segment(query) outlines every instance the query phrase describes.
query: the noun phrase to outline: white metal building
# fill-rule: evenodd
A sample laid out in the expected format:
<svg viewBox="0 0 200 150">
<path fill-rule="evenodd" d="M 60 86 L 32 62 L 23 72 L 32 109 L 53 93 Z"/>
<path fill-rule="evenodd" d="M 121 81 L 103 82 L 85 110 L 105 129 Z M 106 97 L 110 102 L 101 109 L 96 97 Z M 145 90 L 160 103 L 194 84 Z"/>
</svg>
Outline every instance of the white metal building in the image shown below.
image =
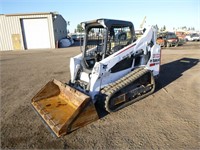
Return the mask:
<svg viewBox="0 0 200 150">
<path fill-rule="evenodd" d="M 6 14 L 0 15 L 0 51 L 15 50 L 41 49 L 51 48 L 55 48 L 56 46 L 57 41 L 67 36 L 67 24 L 65 20 L 61 15 L 57 13 L 50 12 L 48 13 L 39 13 L 17 14 Z"/>
</svg>

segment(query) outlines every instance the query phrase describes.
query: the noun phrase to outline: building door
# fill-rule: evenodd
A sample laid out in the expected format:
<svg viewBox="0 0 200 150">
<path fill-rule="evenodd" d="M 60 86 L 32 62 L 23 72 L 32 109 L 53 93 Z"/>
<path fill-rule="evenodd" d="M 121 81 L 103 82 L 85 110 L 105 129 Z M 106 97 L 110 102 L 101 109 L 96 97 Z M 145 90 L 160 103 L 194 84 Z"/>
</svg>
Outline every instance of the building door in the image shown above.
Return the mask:
<svg viewBox="0 0 200 150">
<path fill-rule="evenodd" d="M 38 49 L 51 48 L 50 43 L 49 29 L 48 22 L 47 18 L 37 18 L 33 19 L 22 19 L 21 22 L 23 36 L 24 44 L 25 49 Z"/>
<path fill-rule="evenodd" d="M 12 41 L 14 50 L 21 50 L 22 48 L 21 43 L 21 39 L 20 34 L 12 34 Z"/>
</svg>

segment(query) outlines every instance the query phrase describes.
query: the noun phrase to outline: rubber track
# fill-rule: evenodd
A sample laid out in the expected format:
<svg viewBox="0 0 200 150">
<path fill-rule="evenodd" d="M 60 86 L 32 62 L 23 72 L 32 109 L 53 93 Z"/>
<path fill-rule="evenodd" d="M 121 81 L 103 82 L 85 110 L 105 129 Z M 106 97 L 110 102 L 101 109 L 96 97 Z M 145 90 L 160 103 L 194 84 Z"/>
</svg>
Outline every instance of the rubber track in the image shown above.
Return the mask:
<svg viewBox="0 0 200 150">
<path fill-rule="evenodd" d="M 150 70 L 146 69 L 142 67 L 141 67 L 139 68 L 138 68 L 128 74 L 120 79 L 112 83 L 105 87 L 101 90 L 101 93 L 106 96 L 105 101 L 105 107 L 106 111 L 111 112 L 113 112 L 125 107 L 136 101 L 145 97 L 149 95 L 154 92 L 155 86 L 155 82 L 152 74 Z M 110 98 L 117 92 L 121 90 L 122 89 L 135 81 L 141 77 L 148 72 L 150 72 L 151 74 L 151 81 L 153 85 L 153 88 L 148 92 L 132 100 L 128 101 L 121 106 L 114 110 L 110 110 L 109 105 Z"/>
</svg>

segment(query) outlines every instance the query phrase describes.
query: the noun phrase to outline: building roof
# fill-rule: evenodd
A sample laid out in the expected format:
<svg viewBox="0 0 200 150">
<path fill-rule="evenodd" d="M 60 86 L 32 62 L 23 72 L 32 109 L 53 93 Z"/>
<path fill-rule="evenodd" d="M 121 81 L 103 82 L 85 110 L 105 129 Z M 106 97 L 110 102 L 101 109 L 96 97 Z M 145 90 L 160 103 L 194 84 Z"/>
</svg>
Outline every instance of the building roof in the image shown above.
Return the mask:
<svg viewBox="0 0 200 150">
<path fill-rule="evenodd" d="M 47 15 L 51 14 L 55 15 L 59 15 L 58 12 L 34 12 L 32 13 L 23 13 L 9 14 L 2 14 L 0 15 L 11 16 L 21 16 L 34 15 Z"/>
</svg>

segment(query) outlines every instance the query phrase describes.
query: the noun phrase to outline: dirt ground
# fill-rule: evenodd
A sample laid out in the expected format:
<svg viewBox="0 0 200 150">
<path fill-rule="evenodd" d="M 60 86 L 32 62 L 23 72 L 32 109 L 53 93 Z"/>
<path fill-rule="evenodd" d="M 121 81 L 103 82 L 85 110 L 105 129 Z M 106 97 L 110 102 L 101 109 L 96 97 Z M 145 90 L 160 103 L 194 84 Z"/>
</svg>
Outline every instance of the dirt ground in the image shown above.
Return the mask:
<svg viewBox="0 0 200 150">
<path fill-rule="evenodd" d="M 0 52 L 0 76 L 1 88 L 0 92 L 1 96 L 1 148 L 20 149 L 24 148 L 27 149 L 199 149 L 200 147 L 200 62 L 200 42 L 189 42 L 182 46 L 162 49 L 162 63 L 160 76 L 157 80 L 157 87 L 155 93 L 115 113 L 109 114 L 102 118 L 70 134 L 60 138 L 53 137 L 49 130 L 45 127 L 43 123 L 33 110 L 31 106 L 31 99 L 38 91 L 43 86 L 50 80 L 54 78 L 66 83 L 70 79 L 69 68 L 69 58 L 79 53 L 79 47 L 72 47 L 63 49 L 51 50 L 38 50 L 20 51 Z"/>
</svg>

